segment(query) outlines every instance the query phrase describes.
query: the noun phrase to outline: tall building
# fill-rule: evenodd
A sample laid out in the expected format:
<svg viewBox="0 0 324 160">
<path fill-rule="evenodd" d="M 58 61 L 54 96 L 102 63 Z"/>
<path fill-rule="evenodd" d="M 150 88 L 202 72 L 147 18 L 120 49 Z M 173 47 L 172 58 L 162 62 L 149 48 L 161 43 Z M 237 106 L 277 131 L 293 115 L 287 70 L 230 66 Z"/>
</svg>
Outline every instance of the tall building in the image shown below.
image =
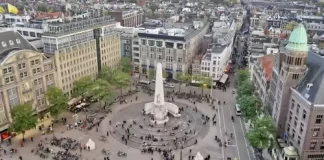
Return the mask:
<svg viewBox="0 0 324 160">
<path fill-rule="evenodd" d="M 144 13 L 143 11 L 135 10 L 129 10 L 125 11 L 117 10 L 115 11 L 109 11 L 109 13 L 116 21 L 120 22 L 121 26 L 128 27 L 137 27 L 143 24 L 144 20 Z"/>
<path fill-rule="evenodd" d="M 295 88 L 300 81 L 304 76 L 307 69 L 306 62 L 307 57 L 308 53 L 307 38 L 307 34 L 305 29 L 303 25 L 299 24 L 292 32 L 289 38 L 288 44 L 284 47 L 280 48 L 280 52 L 275 56 L 275 60 L 273 68 L 272 79 L 270 85 L 270 93 L 269 98 L 270 106 L 272 106 L 272 116 L 279 129 L 279 133 L 282 134 L 284 133 L 285 125 L 289 108 L 289 98 L 288 98 L 291 94 L 291 88 Z"/>
<path fill-rule="evenodd" d="M 12 108 L 19 104 L 27 103 L 31 105 L 35 112 L 40 112 L 46 109 L 47 103 L 45 93 L 48 87 L 55 85 L 55 75 L 54 77 L 55 69 L 54 60 L 44 54 L 39 52 L 26 40 L 17 32 L 11 31 L 0 31 L 0 78 L 0 131 L 7 129 L 11 119 L 10 113 Z"/>
<path fill-rule="evenodd" d="M 54 22 L 44 25 L 46 31 L 42 37 L 44 45 L 44 53 L 54 54 L 57 73 L 57 85 L 69 96 L 71 96 L 73 91 L 73 82 L 83 77 L 88 76 L 95 78 L 100 69 L 105 66 L 114 67 L 118 65 L 120 61 L 120 37 L 114 30 L 117 24 L 111 17 L 102 15 L 104 13 L 92 13 L 91 16 L 80 19 L 62 22 Z"/>
<path fill-rule="evenodd" d="M 174 78 L 177 72 L 187 73 L 193 60 L 194 56 L 198 53 L 198 49 L 201 41 L 206 33 L 209 27 L 209 23 L 205 23 L 201 21 L 194 21 L 194 25 L 190 23 L 180 23 L 164 24 L 164 26 L 160 23 L 157 24 L 152 22 L 152 24 L 146 24 L 138 30 L 138 36 L 134 37 L 132 47 L 132 57 L 134 65 L 134 72 L 140 73 L 145 75 L 149 74 L 149 70 L 155 68 L 157 62 L 161 62 L 163 67 L 168 74 L 168 78 Z"/>
</svg>

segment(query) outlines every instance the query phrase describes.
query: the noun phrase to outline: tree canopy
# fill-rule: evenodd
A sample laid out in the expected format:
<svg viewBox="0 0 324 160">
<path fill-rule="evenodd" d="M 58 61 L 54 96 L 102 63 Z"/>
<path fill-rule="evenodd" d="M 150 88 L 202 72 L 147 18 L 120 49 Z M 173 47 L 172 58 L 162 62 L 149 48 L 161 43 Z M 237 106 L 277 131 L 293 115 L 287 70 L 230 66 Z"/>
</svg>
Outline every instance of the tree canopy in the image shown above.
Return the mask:
<svg viewBox="0 0 324 160">
<path fill-rule="evenodd" d="M 119 88 L 121 92 L 121 97 L 122 95 L 122 90 L 124 87 L 128 87 L 131 83 L 131 76 L 127 73 L 120 71 L 122 70 L 118 70 L 114 72 L 113 81 L 113 85 L 114 85 L 118 88 Z"/>
<path fill-rule="evenodd" d="M 126 73 L 131 74 L 133 70 L 132 61 L 130 57 L 122 57 L 121 60 L 120 68 L 122 71 L 122 72 Z"/>
<path fill-rule="evenodd" d="M 240 97 L 238 101 L 240 105 L 241 111 L 243 116 L 246 121 L 249 120 L 255 120 L 253 119 L 257 118 L 259 112 L 261 111 L 262 103 L 259 99 L 259 98 L 253 95 L 242 95 L 244 96 Z"/>
<path fill-rule="evenodd" d="M 241 83 L 241 84 L 237 86 L 237 93 L 239 98 L 245 95 L 252 95 L 254 91 L 254 87 L 251 82 L 252 81 L 246 80 L 242 82 Z"/>
<path fill-rule="evenodd" d="M 91 86 L 89 90 L 89 94 L 96 99 L 103 100 L 104 102 L 108 102 L 114 99 L 115 97 L 113 89 L 113 87 L 107 80 L 101 79 L 100 78 L 96 80 L 95 81 Z"/>
<path fill-rule="evenodd" d="M 176 79 L 180 82 L 179 89 L 179 93 L 181 89 L 181 86 L 183 83 L 188 84 L 191 82 L 191 75 L 185 74 L 181 72 L 178 72 L 176 75 Z"/>
<path fill-rule="evenodd" d="M 87 77 L 83 77 L 78 80 L 73 82 L 73 97 L 77 97 L 81 95 L 81 96 L 85 96 L 85 95 L 89 89 L 90 86 L 92 85 L 93 81 L 91 77 L 89 76 L 85 76 Z"/>
<path fill-rule="evenodd" d="M 249 69 L 242 69 L 241 71 L 240 69 L 238 73 L 237 84 L 239 84 L 243 82 L 248 79 L 249 79 L 250 75 L 249 71 L 247 70 Z"/>
<path fill-rule="evenodd" d="M 30 105 L 26 104 L 21 104 L 16 106 L 11 110 L 12 122 L 9 129 L 14 132 L 19 133 L 17 134 L 22 133 L 24 137 L 24 135 L 25 131 L 30 129 L 35 128 L 35 127 L 37 123 L 37 119 L 33 114 L 32 108 Z"/>
<path fill-rule="evenodd" d="M 49 102 L 49 109 L 50 113 L 53 117 L 57 118 L 59 114 L 60 114 L 68 108 L 68 97 L 65 95 L 64 94 L 62 90 L 56 87 L 52 87 L 47 90 L 46 95 Z"/>
<path fill-rule="evenodd" d="M 273 142 L 274 135 L 276 131 L 276 129 L 272 119 L 270 116 L 264 116 L 256 121 L 253 126 L 253 128 L 248 131 L 247 135 L 246 135 L 252 147 L 259 149 L 265 149 L 271 146 Z"/>
</svg>

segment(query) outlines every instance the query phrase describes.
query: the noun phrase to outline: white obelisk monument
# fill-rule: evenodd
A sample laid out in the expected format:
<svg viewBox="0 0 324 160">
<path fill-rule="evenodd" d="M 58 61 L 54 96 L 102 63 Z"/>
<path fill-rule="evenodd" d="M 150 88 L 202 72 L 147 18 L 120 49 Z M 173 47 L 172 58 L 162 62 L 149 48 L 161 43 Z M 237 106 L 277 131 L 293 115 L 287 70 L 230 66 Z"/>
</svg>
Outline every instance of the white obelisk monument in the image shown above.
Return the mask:
<svg viewBox="0 0 324 160">
<path fill-rule="evenodd" d="M 163 82 L 162 65 L 161 63 L 157 63 L 156 70 L 155 90 L 154 98 L 154 102 L 146 103 L 144 108 L 145 114 L 152 114 L 153 116 L 152 122 L 160 124 L 167 122 L 169 119 L 167 115 L 169 113 L 176 117 L 180 117 L 178 105 L 177 107 L 175 104 L 166 102 L 164 100 L 164 89 Z"/>
</svg>

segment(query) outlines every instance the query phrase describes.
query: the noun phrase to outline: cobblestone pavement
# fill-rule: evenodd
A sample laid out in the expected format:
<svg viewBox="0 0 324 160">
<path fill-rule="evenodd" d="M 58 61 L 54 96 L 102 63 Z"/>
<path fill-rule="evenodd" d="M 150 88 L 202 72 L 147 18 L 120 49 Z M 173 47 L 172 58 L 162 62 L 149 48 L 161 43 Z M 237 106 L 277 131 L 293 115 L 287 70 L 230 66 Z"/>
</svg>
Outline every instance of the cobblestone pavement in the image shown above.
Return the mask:
<svg viewBox="0 0 324 160">
<path fill-rule="evenodd" d="M 84 144 L 91 138 L 96 143 L 96 149 L 91 151 L 82 151 L 81 156 L 83 160 L 104 160 L 104 155 L 100 152 L 104 148 L 111 151 L 110 159 L 131 160 L 150 160 L 152 157 L 155 160 L 162 160 L 162 156 L 155 152 L 153 155 L 149 154 L 141 154 L 140 150 L 126 145 L 115 139 L 111 134 L 107 136 L 107 132 L 112 131 L 114 126 L 109 124 L 109 121 L 114 121 L 114 119 L 120 110 L 127 108 L 142 104 L 149 101 L 153 101 L 153 97 L 141 92 L 137 93 L 138 99 L 135 103 L 135 95 L 128 98 L 128 104 L 115 104 L 111 107 L 113 112 L 113 113 L 107 115 L 100 125 L 97 133 L 95 128 L 91 130 L 66 130 L 66 126 L 59 124 L 54 125 L 55 136 L 60 137 L 70 137 Z M 212 160 L 222 160 L 224 156 L 224 150 L 218 145 L 214 139 L 215 135 L 220 136 L 221 130 L 221 126 L 219 122 L 217 122 L 217 126 L 212 126 L 210 121 L 210 127 L 207 135 L 198 138 L 198 144 L 182 149 L 182 155 L 184 160 L 190 155 L 196 154 L 198 151 L 204 156 L 210 155 Z M 20 147 L 21 136 L 14 137 L 12 146 L 1 145 L 8 150 L 11 148 L 18 148 L 18 153 L 13 155 L 14 156 L 4 155 L 1 151 L 1 158 L 11 160 L 19 159 L 19 155 L 23 156 L 23 159 L 41 160 L 42 159 L 32 153 L 31 154 L 31 149 L 35 148 L 38 142 L 47 138 L 52 138 L 52 134 L 41 135 L 38 130 L 33 130 L 26 132 L 25 136 L 27 140 L 24 144 L 24 147 Z M 195 105 L 200 112 L 210 117 L 212 117 L 217 113 L 206 103 L 196 103 Z M 235 149 L 235 143 L 233 143 L 233 147 L 226 147 L 225 152 L 226 156 L 232 157 L 237 156 L 237 149 Z M 68 118 L 68 123 L 73 124 L 75 120 L 72 113 L 66 112 L 62 116 Z M 189 92 L 189 90 L 196 91 L 196 93 L 200 93 L 202 89 L 195 87 L 184 87 L 180 90 Z M 191 103 L 187 100 L 175 99 L 176 103 L 180 105 L 188 105 L 193 107 Z M 127 157 L 117 157 L 117 151 L 122 151 L 127 153 Z M 173 151 L 176 160 L 180 159 L 180 150 Z M 84 112 L 79 114 L 79 119 L 85 119 L 86 115 Z M 41 123 L 47 126 L 51 121 L 47 120 Z M 95 108 L 99 106 L 99 104 L 95 104 L 89 107 L 91 108 Z M 34 142 L 30 142 L 29 137 L 34 137 Z M 79 150 L 71 152 L 80 154 Z M 102 137 L 107 137 L 104 142 Z M 217 114 L 217 119 L 221 117 Z M 55 151 L 59 149 L 53 147 Z M 207 88 L 204 92 L 208 93 Z M 191 148 L 192 152 L 188 153 Z M 169 91 L 173 89 L 165 89 Z M 87 116 L 91 115 L 87 112 Z M 175 88 L 176 91 L 179 88 Z M 241 159 L 245 160 L 249 159 Z"/>
<path fill-rule="evenodd" d="M 133 104 L 123 109 L 116 113 L 112 121 L 113 129 L 113 135 L 116 139 L 122 143 L 126 144 L 131 147 L 140 149 L 143 148 L 143 142 L 149 143 L 151 147 L 155 148 L 168 149 L 185 148 L 194 145 L 195 141 L 199 138 L 200 139 L 207 135 L 209 128 L 209 123 L 205 124 L 204 123 L 205 120 L 202 117 L 203 114 L 199 111 L 194 111 L 194 107 L 178 103 L 175 103 L 177 106 L 182 107 L 184 111 L 181 112 L 181 117 L 177 118 L 169 114 L 169 121 L 165 124 L 155 124 L 150 121 L 150 115 L 143 115 L 142 111 L 145 102 Z M 131 135 L 129 140 L 126 135 L 127 129 L 127 127 Z M 176 146 L 173 141 L 176 137 L 178 141 Z M 155 138 L 148 139 L 144 137 L 153 136 Z M 124 136 L 125 141 L 122 141 L 122 136 Z M 185 141 L 181 141 L 185 138 Z"/>
</svg>

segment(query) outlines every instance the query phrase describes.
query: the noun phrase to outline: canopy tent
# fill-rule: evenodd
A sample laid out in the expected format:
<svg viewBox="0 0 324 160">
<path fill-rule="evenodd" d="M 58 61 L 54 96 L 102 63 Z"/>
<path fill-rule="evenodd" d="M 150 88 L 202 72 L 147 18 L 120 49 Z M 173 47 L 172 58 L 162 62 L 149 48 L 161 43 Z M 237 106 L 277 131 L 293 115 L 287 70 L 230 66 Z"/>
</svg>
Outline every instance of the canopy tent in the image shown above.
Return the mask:
<svg viewBox="0 0 324 160">
<path fill-rule="evenodd" d="M 227 75 L 229 74 L 223 74 L 220 80 L 221 83 L 226 83 L 227 80 L 229 76 Z"/>
</svg>

